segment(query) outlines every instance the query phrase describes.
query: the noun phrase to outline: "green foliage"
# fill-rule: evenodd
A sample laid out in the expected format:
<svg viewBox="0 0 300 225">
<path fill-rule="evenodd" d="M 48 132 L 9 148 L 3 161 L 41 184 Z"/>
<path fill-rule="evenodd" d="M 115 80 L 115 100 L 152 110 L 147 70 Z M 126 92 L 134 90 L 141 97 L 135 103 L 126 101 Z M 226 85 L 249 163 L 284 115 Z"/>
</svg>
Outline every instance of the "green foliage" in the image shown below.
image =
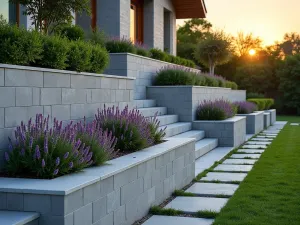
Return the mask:
<svg viewBox="0 0 300 225">
<path fill-rule="evenodd" d="M 225 83 L 225 87 L 227 88 L 231 88 L 233 90 L 237 90 L 238 89 L 238 85 L 234 82 L 230 81 L 226 81 Z"/>
<path fill-rule="evenodd" d="M 204 75 L 206 86 L 215 87 L 219 87 L 219 83 L 218 80 L 214 79 L 212 76 L 208 75 Z"/>
<path fill-rule="evenodd" d="M 43 39 L 43 49 L 42 58 L 37 64 L 42 66 L 43 67 L 47 68 L 60 69 L 65 69 L 67 66 L 66 62 L 68 57 L 68 54 L 70 46 L 69 42 L 67 39 L 58 37 L 59 36 L 44 36 Z"/>
<path fill-rule="evenodd" d="M 293 56 L 288 56 L 285 60 L 283 64 L 279 69 L 278 71 L 278 75 L 280 79 L 280 89 L 283 93 L 284 105 L 290 108 L 294 108 L 298 115 L 300 115 L 300 54 L 297 54 Z"/>
<path fill-rule="evenodd" d="M 247 91 L 247 99 L 250 99 L 255 98 L 253 99 L 261 98 L 265 98 L 265 96 L 263 94 L 250 92 L 248 93 Z"/>
<path fill-rule="evenodd" d="M 107 41 L 106 44 L 106 49 L 111 53 L 129 53 L 136 54 L 136 49 L 134 45 L 131 40 L 123 38 L 124 39 L 112 39 Z"/>
<path fill-rule="evenodd" d="M 273 104 L 274 106 L 274 99 L 260 98 L 262 99 L 247 99 L 248 102 L 251 102 L 256 104 L 259 111 L 260 110 L 266 110 L 270 109 Z"/>
<path fill-rule="evenodd" d="M 207 210 L 205 211 L 198 211 L 196 214 L 197 217 L 202 218 L 207 218 L 212 219 L 216 218 L 219 213 L 212 211 Z"/>
<path fill-rule="evenodd" d="M 9 0 L 10 2 L 15 3 L 19 3 L 25 6 L 25 12 L 24 10 L 25 15 L 29 15 L 33 21 L 32 23 L 37 31 L 48 33 L 52 33 L 52 32 L 56 27 L 71 21 L 73 18 L 72 12 L 80 13 L 85 10 L 89 15 L 90 9 L 90 0 L 63 0 L 65 1 L 57 0 Z M 45 23 L 42 21 L 48 21 Z"/>
<path fill-rule="evenodd" d="M 169 58 L 167 53 L 159 49 L 153 48 L 154 49 L 150 49 L 151 57 L 151 58 L 163 61 L 167 61 L 168 59 L 171 60 L 171 58 Z"/>
<path fill-rule="evenodd" d="M 183 211 L 172 209 L 167 209 L 161 208 L 158 206 L 154 206 L 150 208 L 150 212 L 149 213 L 153 215 L 160 215 L 173 216 L 177 216 L 185 213 L 181 212 Z"/>
<path fill-rule="evenodd" d="M 142 47 L 138 47 L 137 45 L 136 50 L 136 54 L 142 56 L 146 57 L 150 57 L 151 55 L 151 53 L 146 49 Z"/>
<path fill-rule="evenodd" d="M 198 61 L 198 62 L 202 63 L 206 66 L 209 67 L 210 73 L 212 76 L 214 73 L 215 66 L 220 65 L 227 63 L 230 59 L 232 54 L 232 46 L 230 37 L 229 37 L 222 31 L 218 32 L 214 32 L 209 34 L 206 39 L 201 40 L 198 44 L 196 48 L 194 56 Z"/>
<path fill-rule="evenodd" d="M 108 38 L 106 34 L 102 30 L 100 31 L 97 27 L 96 29 L 91 31 L 87 36 L 87 40 L 91 42 L 92 44 L 96 44 L 101 46 L 104 47 L 105 47 L 105 43 L 107 42 Z"/>
<path fill-rule="evenodd" d="M 107 50 L 99 45 L 93 45 L 92 48 L 90 63 L 90 67 L 89 72 L 96 73 L 102 73 L 109 63 L 109 56 Z"/>
<path fill-rule="evenodd" d="M 159 71 L 155 78 L 154 85 L 159 86 L 164 86 L 183 85 L 195 85 L 195 79 L 196 75 L 188 71 L 183 70 L 179 70 L 175 68 L 173 69 L 168 69 Z"/>
<path fill-rule="evenodd" d="M 0 63 L 14 64 L 19 65 L 29 65 L 37 60 L 41 58 L 41 54 L 43 50 L 42 47 L 42 43 L 41 36 L 37 32 L 33 31 L 28 31 L 24 28 L 18 28 L 16 25 L 12 26 L 5 23 L 0 24 Z"/>
<path fill-rule="evenodd" d="M 183 190 L 175 190 L 173 194 L 173 196 L 181 196 L 194 197 L 197 195 L 195 194 L 190 192 L 186 192 Z"/>
<path fill-rule="evenodd" d="M 79 26 L 75 25 L 76 26 L 65 25 L 64 27 L 63 25 L 59 32 L 60 35 L 67 38 L 72 41 L 83 40 L 84 40 L 85 34 L 83 29 Z"/>
<path fill-rule="evenodd" d="M 72 43 L 71 41 L 70 48 L 68 54 L 68 61 L 67 59 L 68 68 L 69 70 L 78 71 L 76 72 L 89 71 L 90 69 L 90 62 L 92 53 L 92 49 L 91 45 L 85 42 L 81 41 L 73 41 Z"/>
</svg>

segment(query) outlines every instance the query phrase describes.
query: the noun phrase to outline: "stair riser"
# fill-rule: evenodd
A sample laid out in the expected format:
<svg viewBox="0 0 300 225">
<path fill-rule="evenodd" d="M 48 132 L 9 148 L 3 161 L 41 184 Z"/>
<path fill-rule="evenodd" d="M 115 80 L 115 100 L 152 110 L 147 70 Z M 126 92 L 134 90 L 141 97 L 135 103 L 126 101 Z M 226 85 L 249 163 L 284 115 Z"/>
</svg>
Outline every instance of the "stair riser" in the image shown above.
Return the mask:
<svg viewBox="0 0 300 225">
<path fill-rule="evenodd" d="M 143 116 L 148 117 L 152 117 L 156 115 L 157 112 L 157 116 L 164 115 L 168 114 L 167 113 L 167 108 L 162 107 L 160 108 L 147 108 L 139 109 L 140 112 Z"/>
<path fill-rule="evenodd" d="M 159 123 L 160 121 L 159 126 L 162 126 L 172 124 L 178 122 L 178 116 L 176 115 L 172 116 L 170 116 L 162 118 L 158 118 Z"/>
<path fill-rule="evenodd" d="M 179 134 L 186 132 L 190 130 L 191 130 L 192 125 L 190 124 L 188 125 L 184 125 L 179 127 L 173 128 L 167 128 L 165 132 L 166 132 L 166 134 L 165 138 L 171 137 L 176 135 Z"/>
<path fill-rule="evenodd" d="M 213 143 L 205 146 L 199 149 L 196 149 L 195 154 L 195 158 L 197 159 L 206 154 L 217 147 L 218 145 L 217 141 Z"/>
<path fill-rule="evenodd" d="M 134 103 L 136 108 L 140 109 L 141 108 L 146 108 L 155 107 L 156 105 L 156 101 L 154 100 L 135 100 Z"/>
</svg>

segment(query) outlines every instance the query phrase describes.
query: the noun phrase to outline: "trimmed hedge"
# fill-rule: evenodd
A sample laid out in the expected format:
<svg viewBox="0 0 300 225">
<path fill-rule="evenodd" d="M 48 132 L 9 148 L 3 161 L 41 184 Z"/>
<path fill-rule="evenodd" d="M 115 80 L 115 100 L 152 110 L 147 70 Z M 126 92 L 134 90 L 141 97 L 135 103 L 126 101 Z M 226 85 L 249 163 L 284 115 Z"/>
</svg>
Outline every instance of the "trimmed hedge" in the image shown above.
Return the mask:
<svg viewBox="0 0 300 225">
<path fill-rule="evenodd" d="M 28 31 L 23 28 L 19 28 L 14 25 L 10 25 L 6 23 L 0 23 L 0 63 L 19 65 L 32 66 L 56 69 L 67 69 L 80 72 L 88 72 L 101 73 L 107 67 L 109 60 L 108 52 L 104 48 L 97 44 L 93 45 L 91 43 L 79 40 L 75 41 L 69 41 L 66 37 L 56 36 L 46 36 L 34 31 Z"/>
<path fill-rule="evenodd" d="M 176 86 L 182 85 L 199 86 L 222 87 L 226 86 L 227 87 L 230 83 L 230 88 L 235 89 L 237 89 L 237 85 L 233 82 L 227 81 L 222 77 L 218 76 L 212 76 L 207 74 L 197 73 L 189 69 L 179 66 L 167 66 L 158 71 L 156 77 L 155 75 L 154 84 L 156 86 Z"/>
<path fill-rule="evenodd" d="M 259 99 L 247 99 L 248 102 L 251 102 L 256 104 L 259 111 L 260 110 L 267 110 L 271 108 L 274 103 L 274 99 L 268 98 L 263 98 Z"/>
</svg>

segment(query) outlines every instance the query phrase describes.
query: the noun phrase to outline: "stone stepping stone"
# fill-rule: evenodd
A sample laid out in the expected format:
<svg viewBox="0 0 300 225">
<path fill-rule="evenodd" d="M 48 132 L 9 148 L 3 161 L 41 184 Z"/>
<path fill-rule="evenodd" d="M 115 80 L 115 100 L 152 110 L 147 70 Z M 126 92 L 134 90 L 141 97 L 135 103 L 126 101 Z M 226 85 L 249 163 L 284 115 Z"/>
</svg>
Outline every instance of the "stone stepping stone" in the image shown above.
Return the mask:
<svg viewBox="0 0 300 225">
<path fill-rule="evenodd" d="M 299 126 L 299 123 L 292 123 L 289 125 L 294 126 Z"/>
<path fill-rule="evenodd" d="M 264 149 L 268 148 L 267 147 L 266 145 L 251 145 L 245 144 L 247 145 L 242 146 L 242 148 L 251 149 L 261 149 L 259 148 Z"/>
<path fill-rule="evenodd" d="M 266 141 L 262 142 L 264 141 L 248 141 L 247 144 L 254 145 L 269 145 L 272 143 L 268 141 Z"/>
<path fill-rule="evenodd" d="M 273 136 L 259 135 L 255 137 L 258 138 L 264 138 L 267 139 L 265 138 L 269 139 L 273 139 L 277 138 Z"/>
<path fill-rule="evenodd" d="M 270 142 L 274 140 L 271 138 L 252 138 L 251 141 L 256 141 L 260 142 L 261 140 L 261 142 L 270 141 Z"/>
<path fill-rule="evenodd" d="M 194 183 L 192 186 L 185 191 L 186 192 L 192 193 L 198 196 L 207 197 L 213 197 L 217 195 L 223 195 L 224 197 L 228 197 L 232 196 L 237 189 L 238 187 L 238 185 L 234 184 L 214 183 Z"/>
<path fill-rule="evenodd" d="M 249 164 L 253 165 L 255 164 L 257 160 L 249 159 L 227 159 L 222 163 L 225 164 L 239 164 L 237 165 Z"/>
<path fill-rule="evenodd" d="M 262 154 L 264 151 L 265 150 L 259 149 L 240 149 L 236 152 L 251 154 Z"/>
<path fill-rule="evenodd" d="M 236 172 L 247 172 L 251 171 L 251 170 L 253 166 L 254 165 L 235 165 L 221 164 L 214 168 L 214 171 L 224 171 L 231 172 L 229 171 Z"/>
<path fill-rule="evenodd" d="M 200 181 L 213 181 L 228 182 L 232 182 L 236 181 L 240 182 L 244 180 L 244 178 L 248 175 L 245 173 L 234 173 L 216 172 L 211 172 L 207 173 L 206 177 L 201 178 Z"/>
<path fill-rule="evenodd" d="M 247 158 L 258 159 L 260 158 L 261 154 L 234 154 L 230 156 L 230 158 L 239 159 L 243 159 Z"/>
<path fill-rule="evenodd" d="M 177 197 L 164 207 L 166 209 L 171 209 L 180 210 L 186 213 L 193 214 L 193 213 L 197 213 L 199 211 L 207 211 L 220 212 L 220 210 L 224 207 L 228 200 L 227 198 L 216 198 L 196 197 Z"/>
<path fill-rule="evenodd" d="M 162 225 L 160 224 L 169 225 L 211 225 L 214 221 L 213 219 L 195 218 L 187 217 L 183 217 L 165 216 L 152 216 L 151 218 L 144 223 L 142 224 L 147 225 Z"/>
<path fill-rule="evenodd" d="M 269 136 L 277 136 L 279 132 L 263 132 L 264 135 Z"/>
</svg>

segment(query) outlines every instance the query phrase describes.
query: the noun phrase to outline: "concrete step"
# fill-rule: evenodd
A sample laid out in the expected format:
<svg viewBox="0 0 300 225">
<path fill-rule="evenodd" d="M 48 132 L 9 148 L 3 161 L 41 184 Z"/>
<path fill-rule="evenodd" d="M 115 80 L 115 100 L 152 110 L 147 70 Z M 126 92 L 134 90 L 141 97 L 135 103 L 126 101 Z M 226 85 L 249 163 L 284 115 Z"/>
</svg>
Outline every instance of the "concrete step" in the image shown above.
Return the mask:
<svg viewBox="0 0 300 225">
<path fill-rule="evenodd" d="M 218 139 L 210 138 L 205 138 L 201 140 L 197 142 L 196 141 L 195 148 L 195 155 L 196 159 L 197 159 L 204 155 L 210 151 L 214 149 L 218 146 Z"/>
<path fill-rule="evenodd" d="M 154 107 L 156 106 L 156 101 L 154 100 L 148 99 L 144 99 L 146 100 L 134 100 L 134 106 L 139 109 L 141 108 L 145 108 Z"/>
<path fill-rule="evenodd" d="M 184 133 L 177 135 L 174 136 L 169 139 L 176 138 L 195 138 L 196 140 L 197 141 L 202 140 L 205 136 L 205 132 L 200 130 L 190 130 L 192 131 L 188 131 Z"/>
<path fill-rule="evenodd" d="M 144 223 L 142 224 L 147 225 L 162 225 L 160 224 L 169 225 L 210 225 L 212 224 L 214 220 L 213 219 L 197 218 L 182 217 L 168 216 L 153 216 L 150 218 Z"/>
<path fill-rule="evenodd" d="M 8 211 L 0 211 L 0 224 L 3 225 L 36 225 L 40 224 L 38 222 L 39 214 L 34 212 L 26 212 Z"/>
<path fill-rule="evenodd" d="M 166 138 L 174 136 L 188 131 L 191 130 L 192 126 L 192 123 L 190 122 L 178 122 L 165 126 L 161 126 L 160 129 L 164 129 L 166 127 L 165 133 L 166 131 Z"/>
<path fill-rule="evenodd" d="M 152 117 L 156 115 L 157 112 L 157 116 L 164 115 L 168 114 L 167 113 L 167 108 L 165 107 L 150 107 L 148 108 L 143 108 L 139 109 L 140 112 L 143 116 L 148 117 Z"/>
<path fill-rule="evenodd" d="M 164 115 L 162 116 L 157 116 L 157 118 L 160 123 L 159 125 L 162 126 L 172 124 L 178 122 L 178 115 Z"/>
</svg>

